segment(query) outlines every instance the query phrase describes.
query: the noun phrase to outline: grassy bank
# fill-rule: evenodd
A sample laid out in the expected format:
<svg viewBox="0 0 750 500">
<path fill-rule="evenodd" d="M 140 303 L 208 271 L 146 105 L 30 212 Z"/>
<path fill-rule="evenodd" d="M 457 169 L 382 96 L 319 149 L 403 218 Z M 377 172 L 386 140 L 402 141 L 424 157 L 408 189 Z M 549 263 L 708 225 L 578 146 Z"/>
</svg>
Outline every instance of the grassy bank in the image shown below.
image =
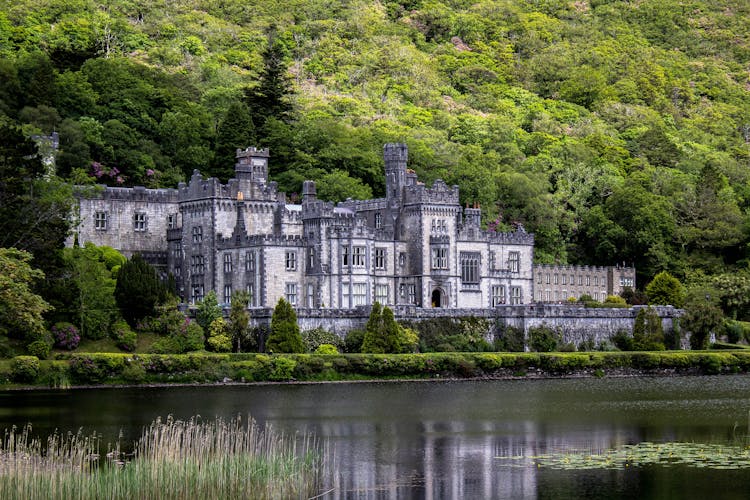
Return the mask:
<svg viewBox="0 0 750 500">
<path fill-rule="evenodd" d="M 303 436 L 300 440 L 281 436 L 267 429 L 260 429 L 253 421 L 245 422 L 238 418 L 230 421 L 217 420 L 209 422 L 168 420 L 158 420 L 145 429 L 132 454 L 127 456 L 119 452 L 119 445 L 102 452 L 98 436 L 69 435 L 65 438 L 55 434 L 44 442 L 31 438 L 29 427 L 20 431 L 6 432 L 0 448 L 0 497 L 7 498 L 43 499 L 52 498 L 128 498 L 151 499 L 212 498 L 308 498 L 320 493 L 325 475 L 331 470 L 324 454 L 311 438 Z"/>
<path fill-rule="evenodd" d="M 745 373 L 750 371 L 750 350 L 721 351 L 603 352 L 547 353 L 434 353 L 389 355 L 355 354 L 324 355 L 308 354 L 216 354 L 198 353 L 182 355 L 132 354 L 69 354 L 62 359 L 39 361 L 32 357 L 22 356 L 0 364 L 0 379 L 5 387 L 22 386 L 68 387 L 74 385 L 180 383 L 253 382 L 278 381 L 323 381 L 402 378 L 442 378 L 560 376 L 609 376 L 627 374 L 700 374 Z"/>
</svg>

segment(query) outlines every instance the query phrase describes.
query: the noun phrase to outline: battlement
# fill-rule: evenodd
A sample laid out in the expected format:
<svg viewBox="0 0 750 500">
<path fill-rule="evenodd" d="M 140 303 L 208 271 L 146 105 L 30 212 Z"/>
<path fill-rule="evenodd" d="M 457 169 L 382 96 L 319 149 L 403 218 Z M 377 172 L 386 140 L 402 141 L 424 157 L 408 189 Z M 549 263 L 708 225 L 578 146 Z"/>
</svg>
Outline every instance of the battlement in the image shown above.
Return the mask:
<svg viewBox="0 0 750 500">
<path fill-rule="evenodd" d="M 446 183 L 440 179 L 436 179 L 432 186 L 428 188 L 422 184 L 409 185 L 404 188 L 404 204 L 444 204 L 459 205 L 459 190 L 458 186 L 448 187 Z"/>
<path fill-rule="evenodd" d="M 586 273 L 606 273 L 612 267 L 608 266 L 571 265 L 569 264 L 535 264 L 534 267 L 535 273 L 536 271 L 543 272 L 563 272 Z"/>
<path fill-rule="evenodd" d="M 170 203 L 178 203 L 178 190 L 174 189 L 152 189 L 141 186 L 137 186 L 132 188 L 99 186 L 93 189 L 80 188 L 76 189 L 76 195 L 81 198 L 108 200 L 113 200 L 129 202 Z"/>
</svg>

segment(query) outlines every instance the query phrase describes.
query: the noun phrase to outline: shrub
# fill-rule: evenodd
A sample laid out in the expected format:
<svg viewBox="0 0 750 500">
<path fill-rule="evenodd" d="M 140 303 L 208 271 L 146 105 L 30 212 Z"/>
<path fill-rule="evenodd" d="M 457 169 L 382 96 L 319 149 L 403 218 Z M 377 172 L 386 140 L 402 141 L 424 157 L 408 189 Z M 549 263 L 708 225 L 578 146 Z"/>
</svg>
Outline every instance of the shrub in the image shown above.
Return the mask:
<svg viewBox="0 0 750 500">
<path fill-rule="evenodd" d="M 11 367 L 11 375 L 13 380 L 19 382 L 33 382 L 37 377 L 39 375 L 40 365 L 39 359 L 35 356 L 17 356 L 12 360 Z"/>
<path fill-rule="evenodd" d="M 51 347 L 50 343 L 45 340 L 37 340 L 27 345 L 27 350 L 31 356 L 33 356 L 39 359 L 47 359 L 51 351 Z"/>
<path fill-rule="evenodd" d="M 611 339 L 615 347 L 622 351 L 634 351 L 634 341 L 632 336 L 625 330 L 621 329 L 614 334 Z"/>
<path fill-rule="evenodd" d="M 276 381 L 285 380 L 289 380 L 293 378 L 292 376 L 297 363 L 295 360 L 281 356 L 280 357 L 276 357 L 271 360 L 272 369 L 269 378 Z"/>
<path fill-rule="evenodd" d="M 230 352 L 232 348 L 232 343 L 228 333 L 228 329 L 226 321 L 222 318 L 218 317 L 211 322 L 208 328 L 209 334 L 207 341 L 209 349 L 216 352 Z"/>
<path fill-rule="evenodd" d="M 604 302 L 606 304 L 611 305 L 626 306 L 627 304 L 626 300 L 623 298 L 619 296 L 613 295 L 607 295 L 607 296 Z"/>
<path fill-rule="evenodd" d="M 541 325 L 541 326 L 529 328 L 529 346 L 533 351 L 540 352 L 551 352 L 557 350 L 559 344 L 561 343 L 562 337 L 560 333 L 545 325 Z"/>
<path fill-rule="evenodd" d="M 301 353 L 305 351 L 298 325 L 296 313 L 290 304 L 282 298 L 280 298 L 273 312 L 271 324 L 271 333 L 265 346 L 267 352 L 288 353 Z"/>
<path fill-rule="evenodd" d="M 352 353 L 359 353 L 363 342 L 365 334 L 364 330 L 359 329 L 355 329 L 348 332 L 344 340 L 344 344 L 345 352 Z"/>
<path fill-rule="evenodd" d="M 320 344 L 315 350 L 315 354 L 328 355 L 333 355 L 340 354 L 338 350 L 334 345 L 330 344 Z"/>
<path fill-rule="evenodd" d="M 131 352 L 135 351 L 137 342 L 137 334 L 130 327 L 126 321 L 120 320 L 113 325 L 111 335 L 117 346 L 120 349 L 127 352 Z"/>
<path fill-rule="evenodd" d="M 65 322 L 59 322 L 52 327 L 51 331 L 54 341 L 54 345 L 59 348 L 69 350 L 73 350 L 78 347 L 80 340 L 80 336 L 77 328 L 73 324 Z"/>
<path fill-rule="evenodd" d="M 486 318 L 464 317 L 449 317 L 445 318 L 434 318 L 417 322 L 405 322 L 404 326 L 415 330 L 419 337 L 419 351 L 424 352 L 475 352 L 488 351 L 494 348 L 486 342 L 485 338 L 490 329 L 491 323 Z"/>
<path fill-rule="evenodd" d="M 336 334 L 321 328 L 316 328 L 309 330 L 303 331 L 301 335 L 302 335 L 303 342 L 308 352 L 315 352 L 319 346 L 326 344 L 331 345 L 338 349 L 344 346 L 344 341 Z"/>
<path fill-rule="evenodd" d="M 524 342 L 524 329 L 512 326 L 498 325 L 498 332 L 495 341 L 495 349 L 499 351 L 518 352 L 523 352 L 525 347 Z"/>
</svg>

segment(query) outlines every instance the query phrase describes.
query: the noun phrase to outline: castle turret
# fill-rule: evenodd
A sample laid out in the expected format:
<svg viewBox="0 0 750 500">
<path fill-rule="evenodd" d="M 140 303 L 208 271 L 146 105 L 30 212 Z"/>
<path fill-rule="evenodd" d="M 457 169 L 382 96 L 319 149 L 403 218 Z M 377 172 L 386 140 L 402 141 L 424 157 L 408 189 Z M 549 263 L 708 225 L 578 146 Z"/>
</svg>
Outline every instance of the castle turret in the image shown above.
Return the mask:
<svg viewBox="0 0 750 500">
<path fill-rule="evenodd" d="M 253 147 L 249 147 L 245 150 L 237 149 L 236 156 L 237 161 L 235 165 L 235 177 L 240 181 L 253 181 L 265 184 L 268 178 L 268 166 L 269 152 L 268 148 L 260 149 Z"/>
<path fill-rule="evenodd" d="M 302 193 L 302 197 L 303 201 L 314 201 L 316 198 L 316 187 L 315 182 L 310 180 L 303 181 Z"/>
<path fill-rule="evenodd" d="M 468 227 L 474 227 L 479 228 L 481 221 L 481 209 L 475 204 L 473 208 L 468 208 L 468 207 L 464 209 L 464 225 Z"/>
<path fill-rule="evenodd" d="M 402 190 L 406 182 L 406 173 L 408 157 L 408 149 L 405 143 L 389 143 L 384 146 L 385 173 L 386 179 L 386 194 L 388 199 L 400 199 Z"/>
</svg>

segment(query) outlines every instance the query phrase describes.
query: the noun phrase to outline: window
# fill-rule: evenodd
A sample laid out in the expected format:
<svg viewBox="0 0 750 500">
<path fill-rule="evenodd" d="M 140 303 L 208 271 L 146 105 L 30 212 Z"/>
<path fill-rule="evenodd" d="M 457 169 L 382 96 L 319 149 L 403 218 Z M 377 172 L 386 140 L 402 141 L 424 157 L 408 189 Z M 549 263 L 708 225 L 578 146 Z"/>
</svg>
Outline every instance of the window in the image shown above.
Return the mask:
<svg viewBox="0 0 750 500">
<path fill-rule="evenodd" d="M 580 275 L 578 277 L 578 284 L 579 286 L 583 285 L 583 277 L 584 276 Z"/>
<path fill-rule="evenodd" d="M 255 287 L 254 283 L 249 283 L 247 286 L 247 290 L 249 297 L 249 305 L 252 306 L 256 306 L 257 304 L 255 291 Z"/>
<path fill-rule="evenodd" d="M 543 299 L 543 293 L 542 291 L 538 291 L 537 294 L 537 301 L 541 302 Z"/>
<path fill-rule="evenodd" d="M 315 248 L 313 247 L 309 247 L 308 250 L 308 270 L 312 270 L 314 268 L 315 262 Z"/>
<path fill-rule="evenodd" d="M 399 255 L 399 265 L 400 267 L 404 267 L 406 262 L 406 255 L 404 252 L 400 252 Z"/>
<path fill-rule="evenodd" d="M 522 296 L 522 287 L 510 287 L 510 303 L 513 305 L 519 305 L 523 303 Z"/>
<path fill-rule="evenodd" d="M 352 261 L 352 266 L 357 267 L 365 267 L 365 247 L 361 246 L 353 246 Z"/>
<path fill-rule="evenodd" d="M 314 306 L 314 285 L 312 284 L 308 284 L 307 287 L 307 307 L 309 308 L 313 308 Z"/>
<path fill-rule="evenodd" d="M 103 231 L 107 231 L 107 214 L 104 212 L 96 212 L 94 218 L 95 230 Z"/>
<path fill-rule="evenodd" d="M 511 251 L 509 254 L 509 267 L 510 271 L 516 273 L 520 271 L 520 252 L 515 251 Z"/>
<path fill-rule="evenodd" d="M 596 276 L 594 278 L 594 284 L 595 286 L 599 286 L 599 278 L 600 277 Z"/>
<path fill-rule="evenodd" d="M 567 285 L 567 275 L 563 274 L 562 277 L 562 285 Z"/>
<path fill-rule="evenodd" d="M 180 243 L 179 241 L 174 244 L 172 252 L 173 259 L 178 262 L 182 257 L 182 252 L 181 241 Z"/>
<path fill-rule="evenodd" d="M 195 256 L 191 256 L 191 274 L 196 275 L 200 275 L 204 274 L 205 270 L 205 261 L 204 256 L 200 255 Z"/>
<path fill-rule="evenodd" d="M 203 300 L 203 285 L 201 284 L 194 284 L 192 287 L 193 295 L 192 293 L 193 298 L 193 302 L 197 303 Z"/>
<path fill-rule="evenodd" d="M 226 304 L 230 304 L 231 302 L 232 290 L 232 286 L 230 285 L 225 285 L 224 288 L 224 303 Z"/>
<path fill-rule="evenodd" d="M 554 283 L 555 285 L 559 284 L 559 276 L 560 275 L 556 274 L 554 276 Z"/>
<path fill-rule="evenodd" d="M 134 230 L 139 232 L 146 231 L 146 225 L 147 217 L 146 213 L 138 212 L 133 215 L 134 226 Z"/>
<path fill-rule="evenodd" d="M 367 305 L 367 287 L 366 283 L 354 283 L 352 288 L 353 290 L 353 305 L 356 306 Z"/>
<path fill-rule="evenodd" d="M 416 285 L 412 284 L 408 285 L 407 284 L 408 299 L 408 303 L 411 304 L 416 304 Z"/>
<path fill-rule="evenodd" d="M 479 268 L 480 254 L 477 252 L 461 252 L 460 256 L 461 268 L 461 278 L 463 283 L 468 284 L 479 284 Z"/>
<path fill-rule="evenodd" d="M 250 251 L 245 253 L 245 267 L 246 271 L 249 271 L 254 272 L 256 268 L 256 255 L 254 251 Z"/>
<path fill-rule="evenodd" d="M 574 285 L 575 283 L 575 276 L 571 274 L 569 278 L 569 281 L 570 285 Z"/>
<path fill-rule="evenodd" d="M 620 277 L 620 286 L 625 286 L 632 287 L 633 285 L 633 280 L 632 278 Z"/>
<path fill-rule="evenodd" d="M 547 289 L 546 291 L 545 289 L 546 301 L 549 302 L 551 301 L 551 290 Z"/>
<path fill-rule="evenodd" d="M 541 284 L 542 282 L 542 275 L 540 272 L 537 277 L 537 284 Z"/>
<path fill-rule="evenodd" d="M 374 265 L 376 269 L 385 269 L 385 264 L 386 248 L 375 248 Z"/>
<path fill-rule="evenodd" d="M 495 307 L 502 304 L 505 304 L 505 287 L 502 285 L 493 285 L 491 288 L 491 307 Z"/>
<path fill-rule="evenodd" d="M 591 277 L 592 276 L 588 275 L 586 277 L 586 286 L 590 286 L 591 284 Z"/>
<path fill-rule="evenodd" d="M 448 269 L 448 248 L 432 248 L 432 269 L 435 270 Z"/>
<path fill-rule="evenodd" d="M 388 304 L 388 298 L 389 286 L 386 284 L 375 284 L 375 301 L 381 304 Z"/>
<path fill-rule="evenodd" d="M 287 283 L 285 291 L 286 291 L 286 300 L 293 306 L 297 305 L 297 283 Z"/>
<path fill-rule="evenodd" d="M 349 266 L 350 262 L 349 255 L 349 247 L 347 246 L 343 246 L 342 249 L 342 266 Z"/>
<path fill-rule="evenodd" d="M 285 267 L 287 271 L 295 271 L 297 267 L 296 264 L 296 252 L 292 251 L 287 251 L 285 257 Z"/>
<path fill-rule="evenodd" d="M 167 225 L 168 229 L 175 229 L 176 227 L 176 214 L 168 214 L 167 219 Z"/>
<path fill-rule="evenodd" d="M 192 228 L 192 242 L 195 243 L 201 243 L 202 241 L 202 228 L 201 226 L 197 226 Z"/>
<path fill-rule="evenodd" d="M 546 284 L 550 284 L 550 282 L 551 278 L 549 273 L 546 273 L 545 278 L 545 280 Z"/>
<path fill-rule="evenodd" d="M 433 233 L 447 233 L 447 224 L 445 219 L 433 219 L 431 223 L 431 229 Z"/>
<path fill-rule="evenodd" d="M 381 229 L 382 227 L 382 214 L 378 212 L 378 213 L 375 214 L 375 229 Z"/>
<path fill-rule="evenodd" d="M 232 260 L 232 255 L 230 254 L 225 254 L 223 260 L 223 268 L 225 273 L 231 273 L 233 269 Z"/>
</svg>

